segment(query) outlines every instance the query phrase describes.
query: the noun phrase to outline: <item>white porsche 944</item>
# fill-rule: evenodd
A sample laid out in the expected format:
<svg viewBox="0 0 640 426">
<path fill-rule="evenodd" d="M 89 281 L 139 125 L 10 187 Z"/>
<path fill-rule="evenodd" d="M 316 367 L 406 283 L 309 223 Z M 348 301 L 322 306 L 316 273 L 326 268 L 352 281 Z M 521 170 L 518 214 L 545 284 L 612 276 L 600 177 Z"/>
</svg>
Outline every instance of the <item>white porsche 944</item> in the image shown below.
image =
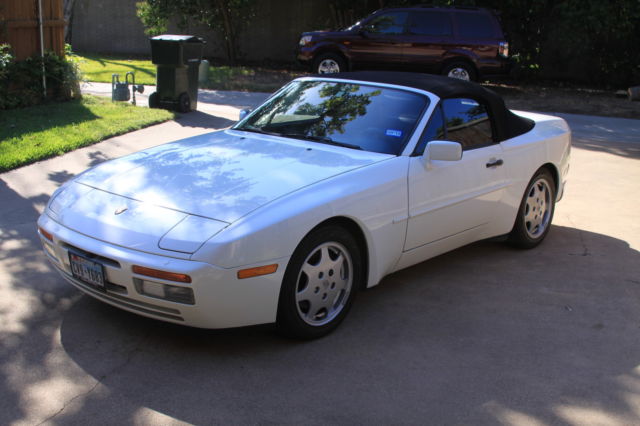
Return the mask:
<svg viewBox="0 0 640 426">
<path fill-rule="evenodd" d="M 498 95 L 478 85 L 449 78 L 410 73 L 354 72 L 296 79 L 281 89 L 231 128 L 166 144 L 98 165 L 71 179 L 54 193 L 37 224 L 47 257 L 66 280 L 87 294 L 122 309 L 159 320 L 205 328 L 221 328 L 273 323 L 285 334 L 302 338 L 317 338 L 335 329 L 347 314 L 358 291 L 375 285 L 386 275 L 464 245 L 487 238 L 506 235 L 510 243 L 523 248 L 536 247 L 549 232 L 556 202 L 561 198 L 569 166 L 570 130 L 564 120 L 551 116 L 509 111 Z"/>
</svg>

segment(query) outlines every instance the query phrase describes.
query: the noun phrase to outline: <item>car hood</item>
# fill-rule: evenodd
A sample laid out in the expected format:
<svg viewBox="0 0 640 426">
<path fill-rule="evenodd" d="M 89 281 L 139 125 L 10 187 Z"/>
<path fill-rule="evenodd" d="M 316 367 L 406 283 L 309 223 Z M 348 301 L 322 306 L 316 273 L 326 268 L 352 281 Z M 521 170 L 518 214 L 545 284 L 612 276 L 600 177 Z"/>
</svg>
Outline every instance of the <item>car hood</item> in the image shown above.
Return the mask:
<svg viewBox="0 0 640 426">
<path fill-rule="evenodd" d="M 68 228 L 107 242 L 152 253 L 161 253 L 165 250 L 184 253 L 194 253 L 205 241 L 230 224 L 260 207 L 280 197 L 327 178 L 386 159 L 389 155 L 359 151 L 313 143 L 229 130 L 198 136 L 157 147 L 102 164 L 79 175 L 55 194 L 49 204 L 48 213 L 52 218 Z"/>
<path fill-rule="evenodd" d="M 354 31 L 348 30 L 320 30 L 318 31 L 314 31 L 306 32 L 302 33 L 302 36 L 312 36 L 315 38 L 319 39 L 331 37 L 338 37 L 343 36 L 350 35 L 354 34 Z"/>
<path fill-rule="evenodd" d="M 78 176 L 75 181 L 88 186 L 135 200 L 186 213 L 231 223 L 261 206 L 289 193 L 327 178 L 386 159 L 388 155 L 354 150 L 313 143 L 309 143 L 246 132 L 228 130 L 202 135 L 168 144 L 105 163 Z"/>
</svg>

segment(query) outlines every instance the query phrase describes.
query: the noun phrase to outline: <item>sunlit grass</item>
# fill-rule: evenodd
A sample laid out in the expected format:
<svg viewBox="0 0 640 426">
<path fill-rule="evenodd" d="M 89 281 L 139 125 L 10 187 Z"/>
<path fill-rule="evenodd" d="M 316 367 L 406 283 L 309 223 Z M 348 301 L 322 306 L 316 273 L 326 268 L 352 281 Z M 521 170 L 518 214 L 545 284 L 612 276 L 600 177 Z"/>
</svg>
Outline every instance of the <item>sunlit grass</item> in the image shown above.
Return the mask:
<svg viewBox="0 0 640 426">
<path fill-rule="evenodd" d="M 4 111 L 0 112 L 0 172 L 5 171 L 98 142 L 112 136 L 122 134 L 173 118 L 174 114 L 166 110 L 137 107 L 124 103 L 114 103 L 109 99 L 85 95 L 82 100 L 36 106 L 28 108 Z"/>
<path fill-rule="evenodd" d="M 273 92 L 289 81 L 304 74 L 298 71 L 280 70 L 257 67 L 237 66 L 210 66 L 208 74 L 208 81 L 199 87 L 204 89 L 264 92 Z M 135 72 L 136 84 L 156 85 L 156 66 L 152 64 L 150 60 L 121 58 L 92 54 L 77 55 L 83 78 L 89 81 L 111 83 L 113 73 L 120 74 L 120 80 L 124 81 L 125 74 L 129 71 Z"/>
<path fill-rule="evenodd" d="M 126 72 L 135 72 L 135 84 L 156 85 L 156 66 L 152 64 L 150 60 L 118 58 L 102 55 L 86 54 L 84 55 L 76 55 L 79 62 L 80 69 L 84 79 L 95 82 L 104 82 L 111 83 L 112 79 L 112 74 L 120 74 L 120 81 L 124 81 Z"/>
</svg>

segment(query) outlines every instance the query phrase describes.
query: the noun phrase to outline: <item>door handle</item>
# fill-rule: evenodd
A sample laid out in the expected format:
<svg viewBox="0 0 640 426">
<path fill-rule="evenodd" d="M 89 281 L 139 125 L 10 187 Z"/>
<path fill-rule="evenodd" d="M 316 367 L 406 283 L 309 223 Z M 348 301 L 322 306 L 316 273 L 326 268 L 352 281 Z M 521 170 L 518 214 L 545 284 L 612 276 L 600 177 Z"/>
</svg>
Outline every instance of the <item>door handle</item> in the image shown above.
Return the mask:
<svg viewBox="0 0 640 426">
<path fill-rule="evenodd" d="M 486 162 L 486 167 L 488 168 L 500 166 L 504 163 L 502 159 L 497 159 L 499 160 L 493 160 L 487 163 Z"/>
</svg>

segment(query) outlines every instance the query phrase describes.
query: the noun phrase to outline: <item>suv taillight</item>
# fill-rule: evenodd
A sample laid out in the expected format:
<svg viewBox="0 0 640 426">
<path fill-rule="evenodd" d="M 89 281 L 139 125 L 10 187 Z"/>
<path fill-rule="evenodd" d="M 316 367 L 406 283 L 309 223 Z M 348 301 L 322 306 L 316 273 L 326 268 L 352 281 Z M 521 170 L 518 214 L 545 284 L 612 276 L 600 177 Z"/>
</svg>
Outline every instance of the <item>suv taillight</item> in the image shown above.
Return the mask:
<svg viewBox="0 0 640 426">
<path fill-rule="evenodd" d="M 509 53 L 509 46 L 508 42 L 500 42 L 499 45 L 499 49 L 498 51 L 499 55 L 504 57 L 507 58 Z"/>
</svg>

